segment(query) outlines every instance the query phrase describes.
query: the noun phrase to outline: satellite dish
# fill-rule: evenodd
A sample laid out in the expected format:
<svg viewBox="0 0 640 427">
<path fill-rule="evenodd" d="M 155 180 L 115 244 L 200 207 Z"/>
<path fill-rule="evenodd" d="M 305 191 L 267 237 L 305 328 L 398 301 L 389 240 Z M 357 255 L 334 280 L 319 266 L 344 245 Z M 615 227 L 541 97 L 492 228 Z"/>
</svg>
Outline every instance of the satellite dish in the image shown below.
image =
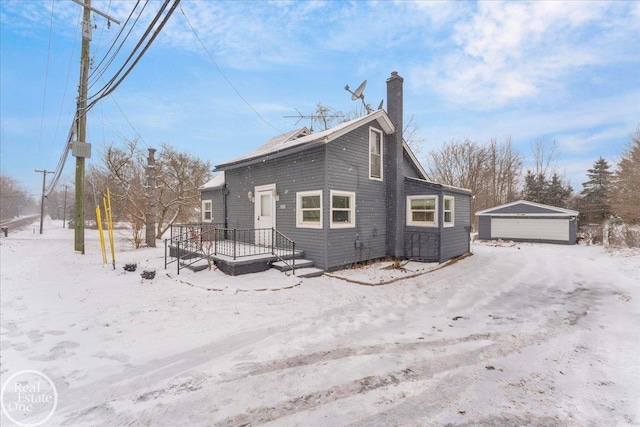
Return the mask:
<svg viewBox="0 0 640 427">
<path fill-rule="evenodd" d="M 379 104 L 378 108 L 376 109 L 378 110 L 382 109 L 383 105 L 384 99 L 382 99 Z"/>
<path fill-rule="evenodd" d="M 355 100 L 360 98 L 364 98 L 363 93 L 366 86 L 367 81 L 365 79 L 354 92 L 352 94 L 352 100 Z"/>
<path fill-rule="evenodd" d="M 345 86 L 345 90 L 346 90 L 352 94 L 352 100 L 360 99 L 364 99 L 364 97 L 363 93 L 366 86 L 367 81 L 365 79 L 354 92 L 350 90 L 348 85 Z"/>
<path fill-rule="evenodd" d="M 350 90 L 348 85 L 345 86 L 345 90 L 346 90 L 352 94 L 351 100 L 355 100 L 359 99 L 362 101 L 363 105 L 367 112 L 367 114 L 372 112 L 372 111 L 369 105 L 365 103 L 364 98 L 364 93 L 363 93 L 366 86 L 367 80 L 364 80 L 354 92 Z"/>
</svg>

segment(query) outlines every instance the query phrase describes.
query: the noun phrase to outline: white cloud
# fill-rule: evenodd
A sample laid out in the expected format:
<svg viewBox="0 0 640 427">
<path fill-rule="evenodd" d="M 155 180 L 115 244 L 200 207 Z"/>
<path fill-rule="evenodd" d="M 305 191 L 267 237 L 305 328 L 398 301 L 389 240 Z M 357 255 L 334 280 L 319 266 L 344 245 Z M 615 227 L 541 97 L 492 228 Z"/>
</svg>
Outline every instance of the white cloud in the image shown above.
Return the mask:
<svg viewBox="0 0 640 427">
<path fill-rule="evenodd" d="M 630 132 L 630 128 L 622 124 L 617 126 L 607 127 L 603 129 L 589 132 L 585 131 L 581 131 L 570 133 L 559 133 L 556 138 L 562 150 L 571 153 L 579 153 L 590 152 L 599 147 L 605 147 L 611 140 L 622 139 L 622 135 L 626 135 Z"/>
<path fill-rule="evenodd" d="M 469 19 L 458 21 L 451 39 L 455 45 L 453 50 L 446 51 L 441 58 L 425 66 L 417 66 L 411 73 L 413 78 L 432 90 L 449 102 L 483 110 L 497 109 L 512 103 L 533 98 L 548 90 L 564 90 L 574 76 L 575 72 L 586 66 L 601 65 L 621 59 L 628 51 L 638 25 L 629 18 L 629 4 L 614 2 L 479 2 L 476 13 Z"/>
</svg>

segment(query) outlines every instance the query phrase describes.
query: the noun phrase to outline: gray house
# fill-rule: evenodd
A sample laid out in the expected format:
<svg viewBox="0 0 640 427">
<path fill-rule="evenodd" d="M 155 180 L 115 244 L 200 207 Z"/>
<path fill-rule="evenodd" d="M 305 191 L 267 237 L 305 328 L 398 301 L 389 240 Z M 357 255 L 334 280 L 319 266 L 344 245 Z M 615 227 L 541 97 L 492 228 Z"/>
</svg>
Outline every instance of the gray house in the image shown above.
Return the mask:
<svg viewBox="0 0 640 427">
<path fill-rule="evenodd" d="M 580 212 L 527 201 L 521 200 L 477 212 L 476 214 L 479 218 L 478 237 L 484 240 L 496 239 L 500 238 L 516 241 L 525 241 L 570 244 L 576 244 L 577 218 Z"/>
<path fill-rule="evenodd" d="M 381 109 L 317 133 L 301 128 L 275 137 L 247 155 L 216 166 L 217 176 L 201 188 L 202 221 L 215 223 L 227 230 L 248 230 L 273 229 L 295 242 L 295 248 L 302 251 L 319 269 L 330 270 L 359 262 L 387 257 L 404 259 L 409 258 L 441 262 L 469 252 L 470 210 L 470 191 L 427 181 L 424 170 L 402 137 L 403 121 L 403 79 L 394 71 L 387 81 L 387 112 Z M 268 237 L 261 244 L 272 244 Z"/>
</svg>

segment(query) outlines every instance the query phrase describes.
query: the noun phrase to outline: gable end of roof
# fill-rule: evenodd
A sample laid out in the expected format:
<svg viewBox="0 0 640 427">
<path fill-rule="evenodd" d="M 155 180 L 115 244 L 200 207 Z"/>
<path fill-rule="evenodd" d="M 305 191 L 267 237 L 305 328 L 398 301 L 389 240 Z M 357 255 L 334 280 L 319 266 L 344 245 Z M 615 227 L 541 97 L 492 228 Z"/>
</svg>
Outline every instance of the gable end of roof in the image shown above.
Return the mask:
<svg viewBox="0 0 640 427">
<path fill-rule="evenodd" d="M 484 216 L 497 215 L 508 216 L 512 215 L 523 216 L 575 216 L 580 215 L 578 211 L 571 210 L 524 200 L 516 201 L 486 209 L 475 213 L 476 216 Z M 518 205 L 523 205 L 539 209 L 547 210 L 547 212 L 516 213 L 502 212 L 496 212 L 503 209 L 513 207 Z"/>
</svg>

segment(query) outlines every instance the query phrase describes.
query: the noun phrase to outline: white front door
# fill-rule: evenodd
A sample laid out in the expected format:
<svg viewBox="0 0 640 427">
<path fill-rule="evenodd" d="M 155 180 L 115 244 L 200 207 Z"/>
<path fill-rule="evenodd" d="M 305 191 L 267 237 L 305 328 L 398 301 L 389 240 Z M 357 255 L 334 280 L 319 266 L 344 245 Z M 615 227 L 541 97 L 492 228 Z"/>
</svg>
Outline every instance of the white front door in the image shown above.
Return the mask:
<svg viewBox="0 0 640 427">
<path fill-rule="evenodd" d="M 271 228 L 275 228 L 276 222 L 275 214 L 276 214 L 275 196 L 276 188 L 275 184 L 255 187 L 255 244 L 270 246 L 272 242 L 272 235 Z"/>
</svg>

